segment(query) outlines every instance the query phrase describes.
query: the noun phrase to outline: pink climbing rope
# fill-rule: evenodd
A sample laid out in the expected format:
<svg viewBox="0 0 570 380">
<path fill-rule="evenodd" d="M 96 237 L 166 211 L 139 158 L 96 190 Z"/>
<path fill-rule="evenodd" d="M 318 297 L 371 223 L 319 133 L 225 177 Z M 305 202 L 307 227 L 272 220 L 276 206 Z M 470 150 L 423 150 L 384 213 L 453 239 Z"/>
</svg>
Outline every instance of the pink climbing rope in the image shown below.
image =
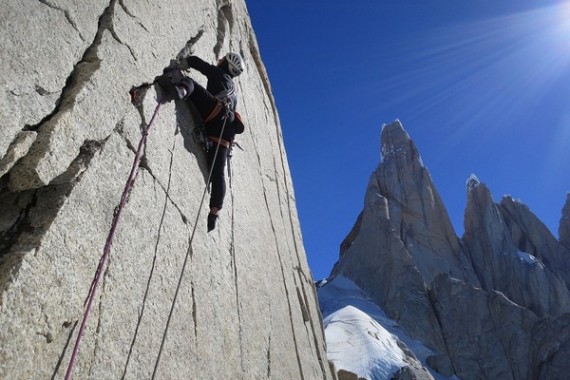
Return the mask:
<svg viewBox="0 0 570 380">
<path fill-rule="evenodd" d="M 122 210 L 128 201 L 136 177 L 138 173 L 138 169 L 146 142 L 149 131 L 158 113 L 161 103 L 159 102 L 156 107 L 150 121 L 143 131 L 131 170 L 130 174 L 123 191 L 119 205 L 116 207 L 110 231 L 107 237 L 105 247 L 89 291 L 88 300 L 75 344 L 65 376 L 65 380 L 70 380 L 73 368 L 78 352 L 80 343 L 95 295 L 99 281 L 111 249 L 112 243 Z"/>
</svg>

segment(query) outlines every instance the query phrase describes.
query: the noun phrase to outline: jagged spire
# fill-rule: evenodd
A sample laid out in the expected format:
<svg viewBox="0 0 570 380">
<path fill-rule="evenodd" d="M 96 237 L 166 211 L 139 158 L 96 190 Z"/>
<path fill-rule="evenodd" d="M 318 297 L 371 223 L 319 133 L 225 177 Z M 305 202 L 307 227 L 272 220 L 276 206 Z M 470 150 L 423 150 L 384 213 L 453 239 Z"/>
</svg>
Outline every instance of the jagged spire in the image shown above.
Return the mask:
<svg viewBox="0 0 570 380">
<path fill-rule="evenodd" d="M 480 184 L 480 182 L 476 175 L 472 173 L 469 177 L 466 182 L 466 191 L 468 195 L 471 191 L 472 190 Z"/>
<path fill-rule="evenodd" d="M 569 250 L 557 242 L 547 229 L 523 203 L 506 195 L 500 204 L 494 203 L 490 189 L 472 173 L 466 181 L 467 203 L 465 213 L 465 233 L 459 243 L 449 224 L 444 206 L 412 140 L 397 120 L 382 127 L 382 161 L 372 176 L 368 187 L 364 209 L 355 226 L 343 244 L 343 254 L 332 275 L 348 277 L 356 284 L 390 316 L 397 319 L 400 326 L 430 345 L 438 353 L 427 361 L 450 377 L 455 372 L 460 377 L 469 377 L 476 373 L 482 378 L 499 378 L 503 374 L 512 374 L 512 378 L 527 378 L 538 366 L 565 373 L 569 364 L 565 361 L 543 363 L 540 355 L 546 343 L 557 339 L 563 326 L 570 320 L 570 296 L 567 279 Z M 570 244 L 570 196 L 568 196 L 561 223 L 561 241 Z M 544 319 L 544 328 L 535 334 L 540 318 L 560 316 L 561 321 Z M 552 348 L 555 358 L 567 357 L 567 350 Z M 487 364 L 485 368 L 480 368 L 481 361 Z M 495 350 L 499 344 L 500 354 Z"/>
</svg>

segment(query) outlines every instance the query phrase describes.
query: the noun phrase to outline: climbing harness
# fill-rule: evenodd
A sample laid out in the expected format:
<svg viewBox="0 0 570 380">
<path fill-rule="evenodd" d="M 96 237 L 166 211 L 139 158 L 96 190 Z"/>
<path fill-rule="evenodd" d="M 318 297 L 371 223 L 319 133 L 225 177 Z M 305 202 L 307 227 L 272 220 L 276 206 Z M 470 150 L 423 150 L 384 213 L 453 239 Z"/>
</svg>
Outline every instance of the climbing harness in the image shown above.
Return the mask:
<svg viewBox="0 0 570 380">
<path fill-rule="evenodd" d="M 225 106 L 224 105 L 221 101 L 218 101 L 210 113 L 206 118 L 204 121 L 204 124 L 206 124 L 211 121 L 216 117 L 218 116 L 220 112 L 224 109 Z"/>
<path fill-rule="evenodd" d="M 215 95 L 215 97 L 223 103 L 226 108 L 227 112 L 231 110 L 231 106 L 233 97 L 235 93 L 235 86 L 231 88 L 223 91 L 222 91 Z"/>
<path fill-rule="evenodd" d="M 149 123 L 143 130 L 132 166 L 130 174 L 126 182 L 119 204 L 115 209 L 110 230 L 106 240 L 105 246 L 89 291 L 84 313 L 78 334 L 66 373 L 65 378 L 66 380 L 70 379 L 81 340 L 91 308 L 96 293 L 97 287 L 110 252 L 113 240 L 121 214 L 128 200 L 134 184 L 135 179 L 138 173 L 139 166 L 146 143 L 149 131 L 152 126 L 160 108 L 161 103 L 159 102 L 156 107 Z M 131 93 L 131 98 L 134 96 Z"/>
<path fill-rule="evenodd" d="M 221 145 L 227 148 L 227 149 L 231 149 L 231 147 L 232 143 L 222 138 L 220 138 L 213 136 L 209 136 L 209 139 L 213 142 L 219 145 Z"/>
</svg>

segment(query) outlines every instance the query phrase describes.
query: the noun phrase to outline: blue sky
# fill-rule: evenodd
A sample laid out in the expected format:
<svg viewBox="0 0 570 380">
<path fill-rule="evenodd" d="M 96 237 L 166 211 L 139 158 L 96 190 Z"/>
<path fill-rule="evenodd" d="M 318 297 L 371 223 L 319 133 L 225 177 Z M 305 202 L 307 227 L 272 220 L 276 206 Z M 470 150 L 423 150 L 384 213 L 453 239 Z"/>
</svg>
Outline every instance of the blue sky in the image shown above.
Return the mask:
<svg viewBox="0 0 570 380">
<path fill-rule="evenodd" d="M 562 208 L 570 187 L 570 1 L 501 0 L 497 1 L 407 0 L 398 1 L 366 0 L 340 1 L 293 0 L 289 1 L 247 0 L 247 4 L 276 100 L 293 180 L 307 257 L 315 279 L 326 278 L 338 256 L 340 243 L 350 230 L 362 208 L 365 191 L 370 175 L 380 161 L 379 141 L 381 125 L 399 118 L 415 142 L 445 204 L 458 235 L 462 236 L 466 178 L 473 173 L 490 188 L 496 202 L 506 193 L 525 203 L 547 226 L 557 238 Z"/>
</svg>

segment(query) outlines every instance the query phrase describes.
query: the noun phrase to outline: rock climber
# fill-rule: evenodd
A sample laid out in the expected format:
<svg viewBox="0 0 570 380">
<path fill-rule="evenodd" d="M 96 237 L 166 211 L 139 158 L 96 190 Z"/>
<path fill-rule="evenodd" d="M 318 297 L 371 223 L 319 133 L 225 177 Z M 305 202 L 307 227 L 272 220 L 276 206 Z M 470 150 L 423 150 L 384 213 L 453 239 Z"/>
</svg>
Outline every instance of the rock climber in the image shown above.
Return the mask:
<svg viewBox="0 0 570 380">
<path fill-rule="evenodd" d="M 222 207 L 226 191 L 225 173 L 225 165 L 229 151 L 234 140 L 235 134 L 243 134 L 244 126 L 241 117 L 236 111 L 237 99 L 234 79 L 244 71 L 244 64 L 241 55 L 229 52 L 216 65 L 212 65 L 195 56 L 191 56 L 180 59 L 174 66 L 166 69 L 163 75 L 156 80 L 166 94 L 165 100 L 182 99 L 188 100 L 193 103 L 205 125 L 205 130 L 210 143 L 207 154 L 207 159 L 211 174 L 210 182 L 211 186 L 210 209 L 207 220 L 208 233 L 215 228 L 219 213 Z M 193 67 L 207 77 L 207 88 L 203 87 L 191 78 L 181 72 Z"/>
</svg>

